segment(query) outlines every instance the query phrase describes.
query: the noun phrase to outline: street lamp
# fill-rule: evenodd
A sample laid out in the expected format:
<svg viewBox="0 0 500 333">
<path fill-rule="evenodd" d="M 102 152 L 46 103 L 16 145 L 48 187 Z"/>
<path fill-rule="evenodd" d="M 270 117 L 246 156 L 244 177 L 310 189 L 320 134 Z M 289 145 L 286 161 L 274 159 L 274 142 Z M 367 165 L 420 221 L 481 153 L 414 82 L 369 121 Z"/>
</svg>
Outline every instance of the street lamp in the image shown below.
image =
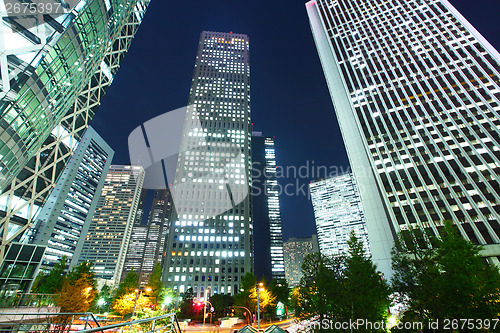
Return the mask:
<svg viewBox="0 0 500 333">
<path fill-rule="evenodd" d="M 106 302 L 104 298 L 100 298 L 97 303 L 99 311 L 100 313 L 102 309 L 102 307 Z"/>
<path fill-rule="evenodd" d="M 262 282 L 257 285 L 256 285 L 257 303 L 257 312 L 258 328 L 260 331 L 260 313 L 259 296 L 259 290 L 263 290 L 263 288 L 259 288 L 263 286 L 263 284 Z"/>
<path fill-rule="evenodd" d="M 205 290 L 204 305 L 204 315 L 203 326 L 205 326 L 206 314 L 206 303 L 208 302 L 212 308 L 212 304 L 208 301 L 208 289 Z"/>
<path fill-rule="evenodd" d="M 144 291 L 142 287 L 138 288 L 140 289 L 135 289 L 136 295 L 134 302 L 133 312 L 132 313 L 132 317 L 134 317 L 137 303 L 137 301 L 141 293 L 142 292 Z M 144 289 L 148 292 L 149 292 L 153 289 L 149 288 Z"/>
</svg>

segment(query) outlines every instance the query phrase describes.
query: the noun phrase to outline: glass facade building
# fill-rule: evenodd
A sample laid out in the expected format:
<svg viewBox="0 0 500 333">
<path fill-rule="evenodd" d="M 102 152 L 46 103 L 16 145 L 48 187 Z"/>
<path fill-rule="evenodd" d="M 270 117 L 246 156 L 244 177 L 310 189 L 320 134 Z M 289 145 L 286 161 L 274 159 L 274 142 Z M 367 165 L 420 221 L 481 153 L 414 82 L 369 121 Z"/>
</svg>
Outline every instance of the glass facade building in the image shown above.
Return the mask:
<svg viewBox="0 0 500 333">
<path fill-rule="evenodd" d="M 42 270 L 50 271 L 54 265 L 66 256 L 70 267 L 77 263 L 73 261 L 80 252 L 96 208 L 103 185 L 114 154 L 113 150 L 90 126 L 77 147 L 73 156 L 62 173 L 54 189 L 51 193 L 41 211 L 34 226 L 27 231 L 25 242 L 32 244 L 43 245 L 47 247 L 42 260 Z"/>
<path fill-rule="evenodd" d="M 124 264 L 130 241 L 133 224 L 135 220 L 145 174 L 144 169 L 138 166 L 111 165 L 99 198 L 98 203 L 79 256 L 77 262 L 90 261 L 94 263 L 94 271 L 97 278 L 106 282 L 112 287 L 117 287 L 121 277 Z"/>
<path fill-rule="evenodd" d="M 274 137 L 265 137 L 259 132 L 252 132 L 252 207 L 254 226 L 254 247 L 255 275 L 259 278 L 262 276 L 266 276 L 268 280 L 285 278 L 285 271 L 283 259 L 283 248 L 281 216 L 279 199 L 280 189 L 278 183 L 276 172 L 276 168 L 275 141 Z"/>
<path fill-rule="evenodd" d="M 150 209 L 145 210 L 144 205 L 146 204 L 147 190 L 143 190 L 138 211 L 133 228 L 122 275 L 122 279 L 133 269 L 139 276 L 139 285 L 146 285 L 157 263 L 161 263 L 165 247 L 165 243 L 172 207 L 171 195 L 169 190 L 159 190 L 151 191 L 153 196 Z M 143 224 L 143 212 L 149 211 L 147 224 Z"/>
<path fill-rule="evenodd" d="M 497 265 L 500 252 L 500 186 L 499 182 L 500 166 L 500 55 L 460 13 L 446 0 L 397 0 L 382 2 L 371 0 L 313 0 L 306 4 L 311 26 L 353 171 L 361 191 L 372 253 L 384 272 L 390 272 L 390 250 L 393 234 L 414 227 L 425 228 L 430 234 L 437 235 L 445 220 L 453 221 L 463 237 L 484 246 L 482 254 Z"/>
<path fill-rule="evenodd" d="M 351 233 L 353 230 L 357 238 L 363 243 L 365 252 L 368 256 L 370 253 L 369 242 L 361 199 L 355 180 L 352 174 L 346 174 L 336 177 L 318 180 L 310 183 L 309 188 L 314 211 L 319 249 L 322 254 L 329 256 L 339 256 L 347 253 L 348 247 L 347 241 L 350 239 Z"/>
<path fill-rule="evenodd" d="M 284 254 L 285 276 L 287 282 L 290 287 L 293 287 L 299 285 L 302 275 L 302 265 L 305 257 L 310 254 L 319 252 L 316 234 L 311 237 L 307 238 L 290 238 L 283 243 Z"/>
<path fill-rule="evenodd" d="M 250 149 L 251 136 L 250 101 L 249 41 L 247 35 L 206 31 L 201 34 L 188 104 L 188 108 L 172 192 L 175 211 L 167 238 L 167 248 L 163 266 L 164 280 L 182 293 L 191 287 L 197 297 L 203 296 L 208 287 L 210 294 L 234 294 L 238 287 L 242 276 L 253 271 L 253 234 L 251 214 L 250 177 L 251 162 Z"/>
<path fill-rule="evenodd" d="M 63 13 L 30 14 L 17 17 L 9 16 L 5 7 L 7 2 L 0 3 L 2 22 L 0 26 L 0 168 L 0 231 L 4 236 L 0 245 L 0 257 L 2 257 L 6 247 L 12 241 L 19 240 L 22 234 L 34 221 L 86 129 L 106 89 L 111 83 L 146 11 L 150 0 L 135 0 L 124 3 L 105 0 L 74 0 L 67 3 L 73 6 Z M 19 1 L 19 6 L 25 6 L 27 2 Z M 8 2 L 15 5 L 17 0 Z"/>
</svg>

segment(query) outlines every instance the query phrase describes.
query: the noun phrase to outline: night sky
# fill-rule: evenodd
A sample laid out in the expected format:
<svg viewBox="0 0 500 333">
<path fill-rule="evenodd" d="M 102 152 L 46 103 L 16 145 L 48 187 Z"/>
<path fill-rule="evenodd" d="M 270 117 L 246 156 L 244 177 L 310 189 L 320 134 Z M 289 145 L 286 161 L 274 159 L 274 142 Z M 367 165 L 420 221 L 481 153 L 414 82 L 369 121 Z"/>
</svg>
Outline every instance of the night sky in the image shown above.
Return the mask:
<svg viewBox="0 0 500 333">
<path fill-rule="evenodd" d="M 300 173 L 296 179 L 292 172 L 284 173 L 278 181 L 283 188 L 287 185 L 288 195 L 284 193 L 280 196 L 284 241 L 291 237 L 308 237 L 315 232 L 315 227 L 312 206 L 307 195 L 309 181 L 325 176 L 324 169 L 328 171 L 326 177 L 345 172 L 349 164 L 308 22 L 304 1 L 291 0 L 267 1 L 244 0 L 178 1 L 152 0 L 143 22 L 116 76 L 91 124 L 115 151 L 114 164 L 130 164 L 127 141 L 131 131 L 149 119 L 187 104 L 200 31 L 206 30 L 247 34 L 250 39 L 251 91 L 251 112 L 255 131 L 262 131 L 265 136 L 276 136 L 276 157 L 281 171 L 295 167 Z M 496 49 L 500 49 L 500 0 L 452 0 L 451 2 Z M 322 170 L 321 175 L 312 172 Z"/>
</svg>

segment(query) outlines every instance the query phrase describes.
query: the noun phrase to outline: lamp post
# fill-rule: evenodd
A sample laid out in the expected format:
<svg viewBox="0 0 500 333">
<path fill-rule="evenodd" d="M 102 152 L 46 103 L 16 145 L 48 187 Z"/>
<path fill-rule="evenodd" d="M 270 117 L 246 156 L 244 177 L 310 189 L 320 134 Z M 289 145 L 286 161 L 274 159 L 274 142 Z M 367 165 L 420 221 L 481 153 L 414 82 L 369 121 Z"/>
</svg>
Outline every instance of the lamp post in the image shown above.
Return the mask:
<svg viewBox="0 0 500 333">
<path fill-rule="evenodd" d="M 259 295 L 259 291 L 263 285 L 263 283 L 262 282 L 257 285 L 256 285 L 257 303 L 257 314 L 258 328 L 260 331 L 260 312 Z"/>
<path fill-rule="evenodd" d="M 141 293 L 142 291 L 143 293 L 143 288 L 141 287 L 137 289 L 135 289 L 136 295 L 134 302 L 133 312 L 132 313 L 132 317 L 134 317 L 137 303 L 137 301 Z M 150 288 L 146 288 L 146 291 L 149 292 L 153 289 Z"/>
<path fill-rule="evenodd" d="M 252 315 L 251 311 L 247 308 L 242 306 L 231 306 L 231 308 L 240 308 L 244 309 L 248 312 L 249 316 L 248 319 L 249 317 L 249 323 L 247 324 L 251 325 Z"/>
<path fill-rule="evenodd" d="M 212 306 L 210 302 L 209 303 L 208 300 L 208 289 L 205 290 L 204 303 L 204 315 L 203 326 L 205 326 L 206 314 L 206 304 L 207 302 Z"/>
</svg>

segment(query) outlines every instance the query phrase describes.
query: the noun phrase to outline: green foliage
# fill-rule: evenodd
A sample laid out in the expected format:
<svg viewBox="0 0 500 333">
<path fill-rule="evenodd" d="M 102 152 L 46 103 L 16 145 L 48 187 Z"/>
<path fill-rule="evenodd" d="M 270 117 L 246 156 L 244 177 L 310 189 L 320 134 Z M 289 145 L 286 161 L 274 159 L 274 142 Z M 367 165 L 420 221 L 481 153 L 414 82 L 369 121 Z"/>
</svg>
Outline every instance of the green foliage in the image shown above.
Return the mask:
<svg viewBox="0 0 500 333">
<path fill-rule="evenodd" d="M 98 313 L 112 312 L 110 311 L 112 310 L 111 305 L 113 300 L 113 296 L 111 288 L 106 284 L 104 284 L 104 285 L 101 289 L 96 297 L 93 308 L 93 312 Z M 100 300 L 102 300 L 102 304 L 99 304 Z"/>
<path fill-rule="evenodd" d="M 126 294 L 134 293 L 138 283 L 138 274 L 134 271 L 133 267 L 132 270 L 126 275 L 124 279 L 119 285 L 117 289 L 115 294 L 114 299 L 115 300 Z"/>
<path fill-rule="evenodd" d="M 182 298 L 182 301 L 180 305 L 180 311 L 178 315 L 178 317 L 183 319 L 186 318 L 194 318 L 195 314 L 194 303 L 194 295 L 193 290 L 194 289 L 190 288 L 185 291 L 185 292 Z"/>
<path fill-rule="evenodd" d="M 383 321 L 387 317 L 389 304 L 388 297 L 390 293 L 388 284 L 382 280 L 381 274 L 377 271 L 376 266 L 372 261 L 371 258 L 367 258 L 363 246 L 363 242 L 357 239 L 353 231 L 347 244 L 349 246 L 348 255 L 345 260 L 344 279 L 344 293 L 346 300 L 350 301 L 351 311 L 349 318 L 353 320 L 360 319 L 364 319 L 370 322 L 378 322 Z"/>
<path fill-rule="evenodd" d="M 77 266 L 75 266 L 68 272 L 67 277 L 68 282 L 71 284 L 82 278 L 85 278 L 87 283 L 93 288 L 96 289 L 97 285 L 96 278 L 93 269 L 93 263 L 90 261 L 80 262 Z"/>
<path fill-rule="evenodd" d="M 231 295 L 215 294 L 211 296 L 209 300 L 212 305 L 213 306 L 215 311 L 213 320 L 215 321 L 222 317 L 228 316 L 226 315 L 231 312 L 230 307 L 233 305 L 234 301 L 233 297 Z"/>
<path fill-rule="evenodd" d="M 151 292 L 149 292 L 146 294 L 155 297 L 159 297 L 161 293 L 162 288 L 164 288 L 164 286 L 161 280 L 162 272 L 161 264 L 157 263 L 152 273 L 149 278 L 148 285 L 147 283 L 147 288 L 151 288 Z"/>
<path fill-rule="evenodd" d="M 91 284 L 92 277 L 85 273 L 75 280 L 71 281 L 68 278 L 64 283 L 59 297 L 57 303 L 61 308 L 60 312 L 88 312 L 96 295 L 96 291 Z"/>
<path fill-rule="evenodd" d="M 303 276 L 299 286 L 293 289 L 291 294 L 292 304 L 295 308 L 296 316 L 307 318 L 317 316 L 319 320 L 328 319 L 338 322 L 346 322 L 362 319 L 372 322 L 381 322 L 387 314 L 387 310 L 390 303 L 388 299 L 389 287 L 382 279 L 371 259 L 364 254 L 363 243 L 356 238 L 355 234 L 351 233 L 348 252 L 346 256 L 330 257 L 317 253 L 308 255 L 303 262 L 302 270 Z"/>
<path fill-rule="evenodd" d="M 271 317 L 276 316 L 276 312 L 277 304 L 280 302 L 286 306 L 290 305 L 289 302 L 290 289 L 287 284 L 286 280 L 277 280 L 273 279 L 269 285 L 269 289 L 272 295 L 276 296 L 275 303 L 268 307 L 266 314 Z"/>
<path fill-rule="evenodd" d="M 253 313 L 256 307 L 256 302 L 255 295 L 252 299 L 252 295 L 254 292 L 257 281 L 255 276 L 252 273 L 248 272 L 241 278 L 240 285 L 240 290 L 233 296 L 234 300 L 234 305 L 248 308 Z M 239 310 L 235 309 L 235 312 L 239 314 L 243 314 L 244 310 Z"/>
<path fill-rule="evenodd" d="M 398 293 L 400 301 L 405 303 L 407 308 L 402 321 L 420 321 L 425 322 L 454 318 L 477 319 L 496 318 L 500 312 L 500 275 L 496 268 L 484 263 L 479 253 L 481 247 L 474 245 L 462 237 L 451 223 L 447 222 L 440 234 L 441 240 L 427 235 L 421 230 L 416 229 L 400 235 L 393 252 L 393 264 L 394 274 L 392 282 L 394 290 Z"/>
<path fill-rule="evenodd" d="M 135 304 L 136 312 L 149 304 L 149 299 L 141 293 L 140 295 L 135 292 L 132 292 L 127 294 L 122 295 L 114 300 L 112 304 L 112 307 L 114 311 L 122 316 L 122 317 L 133 312 Z"/>
<path fill-rule="evenodd" d="M 304 260 L 302 267 L 302 271 L 303 275 L 297 292 L 296 299 L 301 301 L 297 303 L 301 305 L 299 311 L 302 317 L 309 317 L 318 315 L 320 319 L 333 317 L 335 315 L 339 314 L 343 302 L 342 289 L 341 260 L 328 257 L 318 253 L 314 253 L 307 256 Z"/>
<path fill-rule="evenodd" d="M 160 292 L 159 299 L 162 302 L 158 301 L 158 304 L 160 304 L 163 306 L 160 306 L 170 312 L 176 312 L 178 311 L 179 303 L 179 295 L 177 291 L 169 287 L 163 287 Z"/>
<path fill-rule="evenodd" d="M 35 293 L 50 294 L 55 294 L 61 292 L 63 285 L 65 281 L 65 273 L 67 262 L 67 258 L 65 255 L 53 268 L 49 273 L 39 273 L 32 288 L 31 292 Z"/>
</svg>

